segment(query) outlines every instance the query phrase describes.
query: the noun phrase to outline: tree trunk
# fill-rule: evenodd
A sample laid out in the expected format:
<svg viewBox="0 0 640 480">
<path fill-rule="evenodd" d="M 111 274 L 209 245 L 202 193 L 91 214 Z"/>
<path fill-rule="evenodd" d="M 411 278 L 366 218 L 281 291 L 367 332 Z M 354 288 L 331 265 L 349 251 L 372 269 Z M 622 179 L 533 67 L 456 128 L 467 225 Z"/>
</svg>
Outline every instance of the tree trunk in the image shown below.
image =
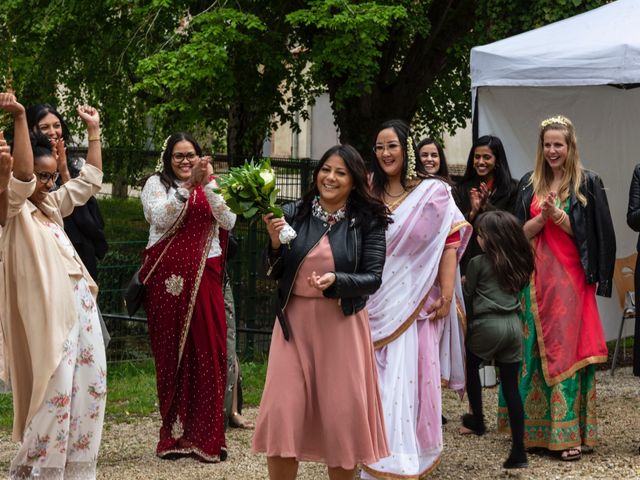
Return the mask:
<svg viewBox="0 0 640 480">
<path fill-rule="evenodd" d="M 126 177 L 118 173 L 113 176 L 112 191 L 112 197 L 124 199 L 128 198 L 128 185 Z"/>
<path fill-rule="evenodd" d="M 227 152 L 229 159 L 229 166 L 235 166 L 242 165 L 245 160 L 253 158 L 259 158 L 263 156 L 262 151 L 265 135 L 260 126 L 265 124 L 265 118 L 258 118 L 244 102 L 236 101 L 230 105 L 228 117 L 227 138 Z"/>
</svg>

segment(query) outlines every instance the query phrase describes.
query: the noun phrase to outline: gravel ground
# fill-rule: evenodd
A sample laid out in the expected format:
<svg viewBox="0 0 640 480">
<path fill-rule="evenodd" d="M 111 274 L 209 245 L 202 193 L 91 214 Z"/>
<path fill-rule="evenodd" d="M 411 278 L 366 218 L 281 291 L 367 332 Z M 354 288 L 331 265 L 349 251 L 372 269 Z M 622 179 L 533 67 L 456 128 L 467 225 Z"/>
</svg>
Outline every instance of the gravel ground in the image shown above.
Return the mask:
<svg viewBox="0 0 640 480">
<path fill-rule="evenodd" d="M 437 479 L 485 479 L 508 478 L 537 479 L 621 479 L 640 478 L 640 456 L 637 451 L 640 444 L 640 379 L 632 376 L 630 367 L 618 369 L 613 379 L 607 371 L 598 371 L 598 405 L 600 421 L 600 444 L 593 453 L 586 455 L 578 462 L 565 463 L 546 455 L 530 455 L 530 467 L 524 470 L 506 471 L 500 467 L 508 452 L 510 442 L 508 437 L 495 431 L 495 421 L 489 423 L 489 431 L 484 437 L 457 434 L 458 419 L 466 410 L 466 403 L 459 401 L 455 395 L 447 391 L 444 400 L 444 413 L 450 420 L 445 427 L 445 448 L 441 464 L 430 478 Z M 98 479 L 144 479 L 171 480 L 184 479 L 239 480 L 267 479 L 266 461 L 263 455 L 254 455 L 249 452 L 251 432 L 233 429 L 228 433 L 229 459 L 221 464 L 202 464 L 193 460 L 161 461 L 153 454 L 159 422 L 157 416 L 133 419 L 132 423 L 106 424 L 100 456 Z M 0 432 L 0 471 L 6 472 L 16 449 L 7 432 Z M 323 465 L 306 463 L 301 465 L 298 478 L 304 480 L 327 479 Z M 486 416 L 494 419 L 497 405 L 497 388 L 484 389 Z M 254 419 L 258 409 L 246 409 L 247 417 Z"/>
</svg>

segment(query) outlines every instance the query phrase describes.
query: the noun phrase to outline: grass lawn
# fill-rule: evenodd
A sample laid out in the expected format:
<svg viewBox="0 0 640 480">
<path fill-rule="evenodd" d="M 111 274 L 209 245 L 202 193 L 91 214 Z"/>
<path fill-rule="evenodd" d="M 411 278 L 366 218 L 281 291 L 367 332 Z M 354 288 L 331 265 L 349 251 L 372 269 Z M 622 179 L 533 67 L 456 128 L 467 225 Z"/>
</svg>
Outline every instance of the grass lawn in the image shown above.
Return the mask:
<svg viewBox="0 0 640 480">
<path fill-rule="evenodd" d="M 155 379 L 155 368 L 151 360 L 136 362 L 123 362 L 108 364 L 108 391 L 106 417 L 106 422 L 114 422 L 118 423 L 133 421 L 135 417 L 147 415 L 158 410 Z M 256 406 L 260 401 L 266 373 L 266 363 L 245 362 L 241 364 L 243 376 L 243 390 L 245 405 Z M 12 399 L 10 394 L 0 394 L 0 430 L 10 431 L 12 427 Z"/>
<path fill-rule="evenodd" d="M 108 241 L 148 241 L 149 226 L 145 220 L 141 202 L 138 198 L 121 199 L 115 198 L 101 198 L 98 200 L 100 209 L 105 221 L 105 235 Z"/>
</svg>

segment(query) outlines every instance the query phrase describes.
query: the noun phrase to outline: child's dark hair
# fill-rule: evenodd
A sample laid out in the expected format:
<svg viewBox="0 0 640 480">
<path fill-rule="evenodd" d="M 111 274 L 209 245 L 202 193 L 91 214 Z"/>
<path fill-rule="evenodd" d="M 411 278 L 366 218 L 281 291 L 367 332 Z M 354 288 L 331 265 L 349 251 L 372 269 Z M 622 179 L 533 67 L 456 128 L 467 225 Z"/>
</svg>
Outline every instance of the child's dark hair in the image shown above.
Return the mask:
<svg viewBox="0 0 640 480">
<path fill-rule="evenodd" d="M 529 282 L 534 269 L 534 253 L 530 243 L 525 234 L 520 221 L 513 215 L 505 211 L 496 210 L 482 213 L 477 218 L 474 224 L 478 237 L 482 238 L 484 251 L 493 267 L 499 283 L 502 289 L 510 293 L 515 293 L 523 289 Z"/>
</svg>

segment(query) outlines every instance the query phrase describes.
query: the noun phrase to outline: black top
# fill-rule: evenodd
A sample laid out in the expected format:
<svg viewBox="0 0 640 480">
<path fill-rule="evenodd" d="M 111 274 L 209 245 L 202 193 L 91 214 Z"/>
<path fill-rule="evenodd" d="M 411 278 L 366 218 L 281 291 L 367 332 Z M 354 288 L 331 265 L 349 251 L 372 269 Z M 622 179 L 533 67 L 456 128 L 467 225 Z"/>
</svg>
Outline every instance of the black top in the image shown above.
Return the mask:
<svg viewBox="0 0 640 480">
<path fill-rule="evenodd" d="M 584 169 L 583 174 L 583 180 L 579 190 L 587 199 L 586 207 L 579 202 L 574 192 L 570 194 L 569 216 L 573 233 L 573 239 L 580 255 L 581 263 L 585 273 L 587 283 L 592 284 L 597 283 L 597 296 L 611 297 L 612 287 L 612 280 L 616 256 L 616 239 L 605 190 L 602 180 L 595 172 Z M 533 187 L 530 181 L 532 172 L 528 172 L 520 181 L 514 214 L 524 223 L 529 219 L 530 206 L 533 196 Z"/>
<path fill-rule="evenodd" d="M 494 190 L 491 194 L 483 211 L 500 210 L 507 211 L 513 213 L 518 190 L 518 182 L 512 179 L 509 190 L 505 191 Z M 471 211 L 470 192 L 472 188 L 480 189 L 481 178 L 477 177 L 476 178 L 460 183 L 455 187 L 456 193 L 455 199 L 459 209 L 467 220 L 473 226 L 474 221 L 471 221 L 469 217 Z M 477 241 L 477 235 L 474 228 L 472 236 L 462 258 L 460 264 L 461 272 L 464 276 L 469 261 L 474 257 L 482 253 L 482 251 Z"/>
<path fill-rule="evenodd" d="M 386 252 L 385 228 L 381 225 L 359 225 L 355 218 L 346 218 L 332 225 L 317 218 L 310 214 L 303 218 L 294 220 L 300 202 L 284 205 L 284 217 L 297 233 L 297 237 L 288 245 L 283 245 L 275 251 L 268 246 L 265 257 L 265 267 L 269 278 L 278 280 L 276 313 L 287 341 L 290 333 L 286 320 L 285 308 L 288 302 L 299 266 L 308 254 L 319 242 L 323 235 L 327 234 L 334 259 L 336 281 L 322 293 L 326 297 L 339 299 L 341 308 L 345 315 L 351 315 L 365 308 L 367 298 L 380 287 Z"/>
</svg>

